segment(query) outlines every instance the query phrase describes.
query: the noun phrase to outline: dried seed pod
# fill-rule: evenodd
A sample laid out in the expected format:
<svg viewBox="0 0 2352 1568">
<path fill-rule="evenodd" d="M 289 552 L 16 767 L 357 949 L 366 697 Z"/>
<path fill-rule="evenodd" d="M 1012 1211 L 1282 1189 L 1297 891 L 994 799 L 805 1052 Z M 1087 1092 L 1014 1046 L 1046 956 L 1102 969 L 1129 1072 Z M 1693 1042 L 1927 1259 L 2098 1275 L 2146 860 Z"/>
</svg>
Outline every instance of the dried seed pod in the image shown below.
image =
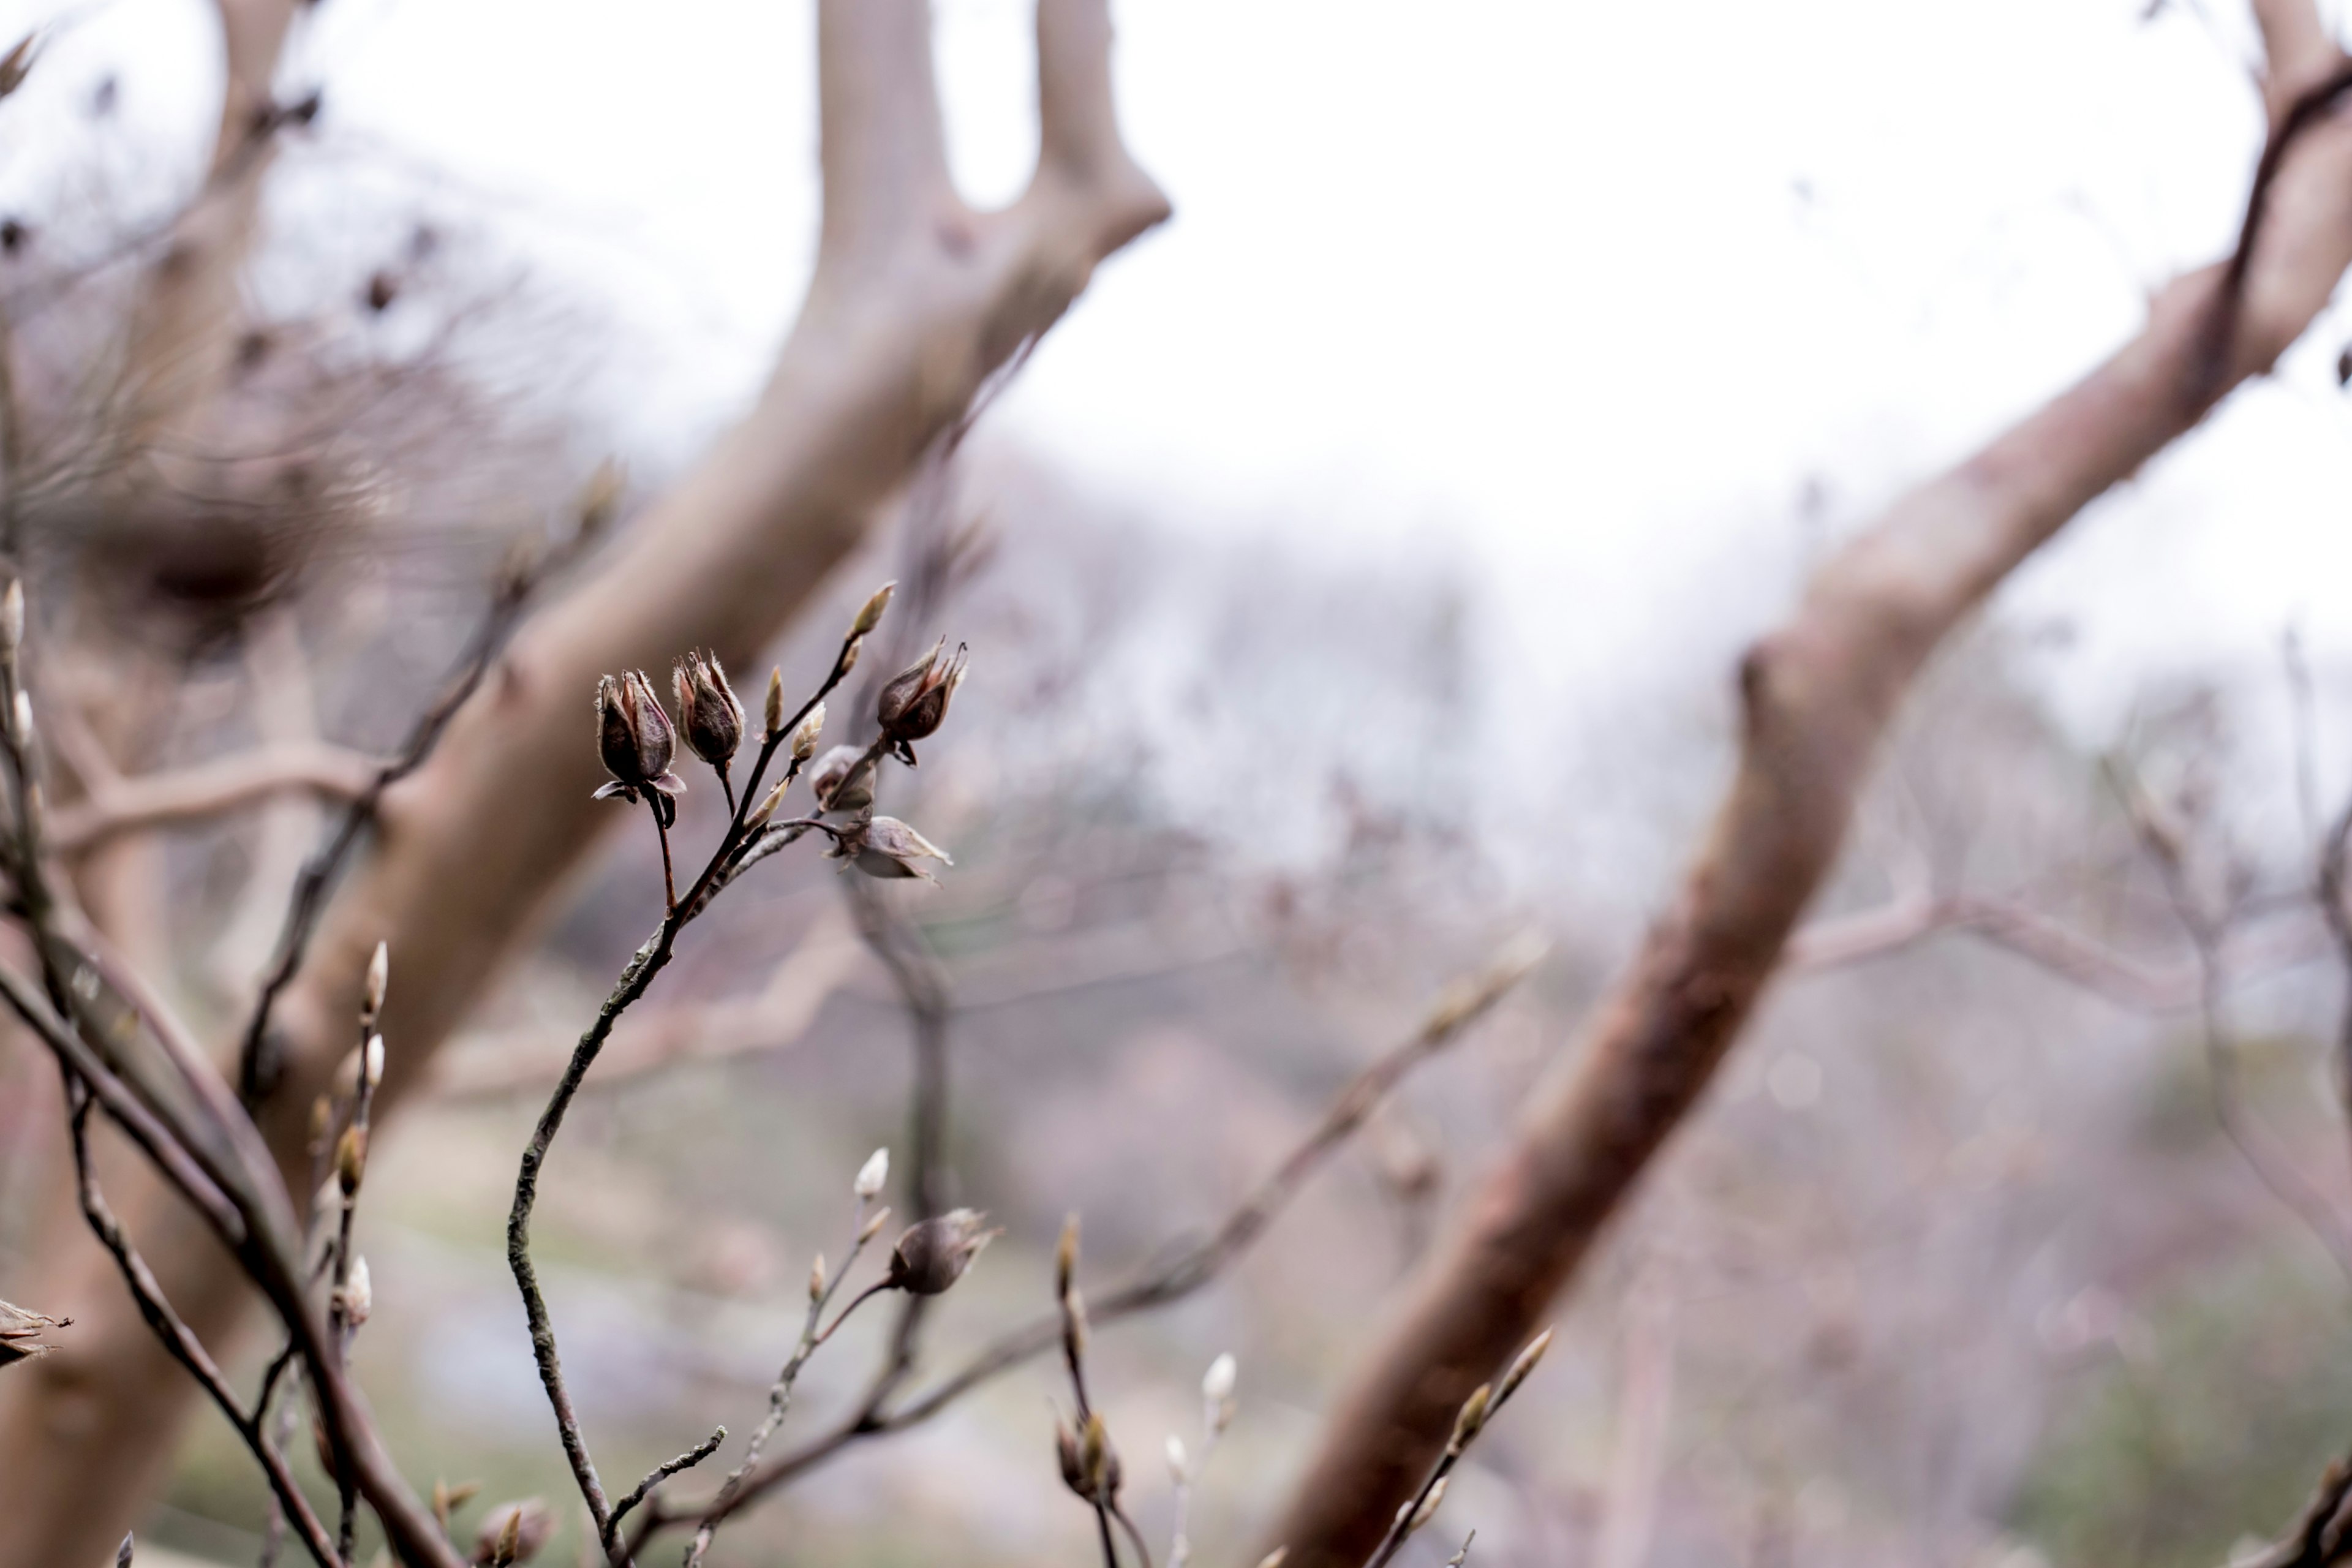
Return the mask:
<svg viewBox="0 0 2352 1568">
<path fill-rule="evenodd" d="M 693 753 L 713 768 L 725 769 L 741 742 L 745 713 L 714 653 L 689 652 L 674 669 L 674 689 L 678 704 L 679 725 Z"/>
<path fill-rule="evenodd" d="M 901 1234 L 894 1250 L 886 1284 L 914 1295 L 929 1296 L 943 1293 L 961 1278 L 977 1256 L 1001 1231 L 982 1229 L 985 1215 L 967 1208 L 960 1208 L 915 1225 Z"/>
<path fill-rule="evenodd" d="M 530 1562 L 545 1545 L 553 1530 L 553 1516 L 541 1500 L 532 1498 L 499 1504 L 485 1514 L 478 1534 L 472 1561 L 480 1568 L 501 1568 Z"/>
<path fill-rule="evenodd" d="M 0 1300 L 0 1369 L 45 1355 L 57 1347 L 42 1342 L 40 1336 L 48 1330 L 68 1326 L 72 1320 L 56 1318 Z"/>
<path fill-rule="evenodd" d="M 821 809 L 850 815 L 870 810 L 874 803 L 875 766 L 858 747 L 844 745 L 833 748 L 819 760 L 811 778 L 811 788 Z"/>
<path fill-rule="evenodd" d="M 916 879 L 937 881 L 919 862 L 931 858 L 951 867 L 951 857 L 907 824 L 894 817 L 877 816 L 860 831 L 852 864 L 864 874 L 884 879 Z"/>
<path fill-rule="evenodd" d="M 643 671 L 631 670 L 620 677 L 601 677 L 597 695 L 599 752 L 612 781 L 595 792 L 596 799 L 618 796 L 635 803 L 641 792 L 670 797 L 684 792 L 684 784 L 668 769 L 676 743 L 671 723 Z"/>
<path fill-rule="evenodd" d="M 1055 1441 L 1058 1468 L 1063 1479 L 1071 1491 L 1083 1500 L 1092 1501 L 1092 1497 L 1086 1467 L 1076 1434 L 1057 1415 L 1055 1425 Z"/>
<path fill-rule="evenodd" d="M 932 735 L 943 722 L 950 702 L 964 677 L 968 661 L 968 647 L 960 644 L 952 654 L 947 654 L 943 637 L 928 654 L 885 684 L 877 703 L 877 721 L 881 731 L 901 760 L 912 765 L 915 760 L 910 742 Z"/>
</svg>

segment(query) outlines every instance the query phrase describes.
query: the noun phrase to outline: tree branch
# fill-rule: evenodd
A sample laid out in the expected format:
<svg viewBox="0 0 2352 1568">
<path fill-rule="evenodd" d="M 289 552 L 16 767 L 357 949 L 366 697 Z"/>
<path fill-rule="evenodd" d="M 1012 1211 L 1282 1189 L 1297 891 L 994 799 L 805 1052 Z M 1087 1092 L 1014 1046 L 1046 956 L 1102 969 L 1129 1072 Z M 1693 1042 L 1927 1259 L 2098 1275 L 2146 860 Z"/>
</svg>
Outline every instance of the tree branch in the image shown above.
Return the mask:
<svg viewBox="0 0 2352 1568">
<path fill-rule="evenodd" d="M 140 775 L 103 786 L 54 815 L 47 837 L 53 850 L 68 855 L 87 851 L 118 835 L 199 821 L 231 813 L 285 793 L 306 792 L 330 801 L 351 802 L 364 795 L 383 764 L 361 752 L 322 742 L 273 744 L 166 773 Z"/>
<path fill-rule="evenodd" d="M 1528 1111 L 1519 1132 L 1334 1405 L 1320 1447 L 1267 1539 L 1289 1545 L 1291 1568 L 1354 1568 L 1443 1441 L 1454 1408 L 1540 1320 L 1647 1164 L 1703 1090 L 1780 965 L 1800 915 L 1834 863 L 1877 742 L 1919 668 L 1948 632 L 2081 509 L 2196 424 L 2234 381 L 2265 370 L 2326 303 L 2352 257 L 2352 136 L 2327 116 L 2331 85 L 2282 119 L 2258 174 L 2236 259 L 2179 280 L 2158 297 L 2145 329 L 2099 368 L 1955 470 L 1912 493 L 1824 564 L 1791 619 L 1749 650 L 1739 669 L 1744 723 L 1736 776 L 1675 900 Z"/>
</svg>

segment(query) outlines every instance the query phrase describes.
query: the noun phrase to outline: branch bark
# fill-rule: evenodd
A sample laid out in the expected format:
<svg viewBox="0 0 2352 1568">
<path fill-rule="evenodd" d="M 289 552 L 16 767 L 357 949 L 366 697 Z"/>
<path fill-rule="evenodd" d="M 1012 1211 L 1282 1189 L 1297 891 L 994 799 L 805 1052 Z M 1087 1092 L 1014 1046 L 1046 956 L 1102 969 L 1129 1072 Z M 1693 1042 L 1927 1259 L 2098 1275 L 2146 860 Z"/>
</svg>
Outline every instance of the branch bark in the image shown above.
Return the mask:
<svg viewBox="0 0 2352 1568">
<path fill-rule="evenodd" d="M 385 794 L 376 843 L 336 899 L 278 1012 L 286 1075 L 257 1112 L 272 1151 L 298 1191 L 306 1170 L 304 1109 L 332 1072 L 369 953 L 383 939 L 400 954 L 402 982 L 382 1027 L 400 1042 L 379 1115 L 423 1084 L 435 1049 L 544 916 L 551 897 L 616 816 L 590 802 L 600 777 L 586 721 L 597 675 L 707 647 L 740 667 L 790 621 L 994 368 L 1059 320 L 1103 259 L 1168 216 L 1167 202 L 1119 142 L 1110 98 L 1107 0 L 1040 0 L 1036 20 L 1042 153 L 1029 188 L 1007 209 L 981 214 L 959 200 L 947 177 L 922 0 L 823 0 L 818 25 L 825 205 L 817 269 L 804 307 L 757 407 L 614 550 L 602 570 L 524 630 L 423 769 Z M 0 1389 L 0 1563 L 93 1561 L 116 1540 L 157 1475 L 188 1398 L 118 1294 L 79 1291 L 76 1345 Z M 192 1329 L 217 1345 L 248 1296 L 221 1252 L 194 1238 L 151 1249 L 150 1260 Z"/>
<path fill-rule="evenodd" d="M 1458 1404 L 1536 1327 L 1662 1143 L 1696 1102 L 1778 967 L 1796 921 L 1833 864 L 1878 740 L 1916 674 L 1946 635 L 2083 508 L 2196 425 L 2237 382 L 2265 371 L 2326 303 L 2352 256 L 2352 132 L 2332 111 L 2346 65 L 2331 49 L 2315 79 L 2303 53 L 2273 73 L 2319 81 L 2279 116 L 2249 202 L 2238 256 L 2178 280 L 2157 298 L 2144 329 L 2089 375 L 1950 472 L 1909 494 L 1825 564 L 1787 624 L 1752 647 L 1738 668 L 1744 721 L 1736 774 L 1675 901 L 1587 1025 L 1583 1039 L 1535 1099 L 1510 1151 L 1487 1176 L 1335 1405 L 1318 1449 L 1266 1540 L 1288 1545 L 1292 1568 L 1354 1568 L 1443 1443 Z M 2288 37 L 2283 1 L 2267 8 L 2270 37 Z"/>
</svg>

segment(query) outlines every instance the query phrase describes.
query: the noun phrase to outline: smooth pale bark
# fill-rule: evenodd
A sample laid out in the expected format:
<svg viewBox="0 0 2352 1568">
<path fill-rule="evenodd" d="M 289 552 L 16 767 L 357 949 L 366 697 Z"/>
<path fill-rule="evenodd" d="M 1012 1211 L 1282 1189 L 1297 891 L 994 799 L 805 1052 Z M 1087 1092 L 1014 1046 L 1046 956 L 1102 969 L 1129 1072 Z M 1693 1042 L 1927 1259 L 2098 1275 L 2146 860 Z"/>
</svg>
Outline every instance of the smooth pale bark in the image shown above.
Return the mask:
<svg viewBox="0 0 2352 1568">
<path fill-rule="evenodd" d="M 1334 1405 L 1318 1451 L 1265 1540 L 1289 1547 L 1289 1568 L 1356 1568 L 1437 1455 L 1461 1401 L 1533 1335 L 1643 1168 L 1699 1097 L 1779 965 L 1796 922 L 1834 862 L 1879 738 L 1926 658 L 2013 569 L 2090 502 L 2197 424 L 2231 386 L 2267 369 L 2325 306 L 2352 257 L 2352 127 L 2330 119 L 2298 140 L 2271 190 L 2225 360 L 2214 361 L 2210 326 L 2225 294 L 2224 267 L 2180 279 L 2155 301 L 2145 329 L 2089 375 L 1955 469 L 1906 496 L 1819 572 L 1790 621 L 1753 647 L 1738 670 L 1745 724 L 1736 774 L 1675 900 L 1533 1102 L 1506 1157 L 1486 1175 Z M 2271 47 L 2273 112 L 2342 65 L 2305 0 L 2266 0 L 2258 8 Z"/>
<path fill-rule="evenodd" d="M 695 647 L 743 669 L 818 589 L 940 432 L 1020 344 L 1052 327 L 1102 259 L 1168 215 L 1167 202 L 1118 142 L 1108 77 L 1109 25 L 1104 0 L 1040 0 L 1037 21 L 1042 155 L 1028 191 L 1008 209 L 978 214 L 959 200 L 947 174 L 922 0 L 824 0 L 818 16 L 824 212 L 817 269 L 800 318 L 757 406 L 679 486 L 642 517 L 590 580 L 529 624 L 422 770 L 387 795 L 379 840 L 334 900 L 302 973 L 278 1010 L 289 1071 L 257 1115 L 293 1191 L 304 1190 L 307 1109 L 348 1047 L 368 952 L 388 941 L 394 976 L 383 1031 L 391 1047 L 379 1118 L 424 1083 L 432 1054 L 498 973 L 541 926 L 552 899 L 603 832 L 643 816 L 589 798 L 600 780 L 590 709 L 597 675 L 635 665 L 656 669 Z M 71 1345 L 0 1384 L 0 1566 L 27 1568 L 99 1561 L 152 1492 L 193 1393 L 94 1267 L 60 1295 L 79 1319 Z M 250 1293 L 216 1249 L 166 1210 L 141 1233 L 151 1261 L 190 1324 L 217 1342 L 236 1326 Z"/>
</svg>

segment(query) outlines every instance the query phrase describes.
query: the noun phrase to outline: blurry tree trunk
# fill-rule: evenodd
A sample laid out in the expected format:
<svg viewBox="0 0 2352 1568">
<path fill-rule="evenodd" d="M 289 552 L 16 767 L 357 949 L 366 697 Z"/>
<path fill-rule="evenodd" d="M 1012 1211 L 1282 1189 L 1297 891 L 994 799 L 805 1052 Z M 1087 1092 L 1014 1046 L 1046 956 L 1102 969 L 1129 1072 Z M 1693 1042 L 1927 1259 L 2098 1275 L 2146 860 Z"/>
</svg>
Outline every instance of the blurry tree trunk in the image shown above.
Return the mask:
<svg viewBox="0 0 2352 1568">
<path fill-rule="evenodd" d="M 745 666 L 803 607 L 985 378 L 1066 310 L 1101 260 L 1168 215 L 1164 197 L 1123 149 L 1113 116 L 1107 0 L 1039 0 L 1036 25 L 1041 153 L 1027 192 L 1005 210 L 980 214 L 961 203 L 947 173 L 924 0 L 821 0 L 819 42 L 824 213 L 817 267 L 803 308 L 759 404 L 677 488 L 646 512 L 588 581 L 527 626 L 423 769 L 385 797 L 376 842 L 334 900 L 301 973 L 277 1011 L 283 1079 L 256 1112 L 294 1192 L 307 1189 L 306 1116 L 348 1045 L 367 955 L 379 939 L 390 942 L 389 1062 L 378 1117 L 425 1081 L 430 1056 L 541 921 L 600 832 L 635 816 L 589 798 L 602 778 L 589 721 L 596 676 L 631 666 L 659 668 L 692 647 Z M 70 1293 L 75 1343 L 0 1387 L 0 1566 L 42 1568 L 99 1561 L 152 1490 L 193 1390 L 162 1357 L 113 1282 L 92 1262 Z M 189 1225 L 148 1226 L 150 1260 L 189 1324 L 215 1339 L 233 1329 L 248 1293 L 225 1258 Z"/>
<path fill-rule="evenodd" d="M 1653 1154 L 1696 1100 L 1780 963 L 1790 931 L 1834 862 L 1877 741 L 1925 659 L 2005 576 L 2090 502 L 2198 423 L 2232 385 L 2267 369 L 2326 305 L 2352 256 L 2352 124 L 2314 119 L 2251 205 L 2242 268 L 2217 266 L 2176 280 L 2153 301 L 2147 324 L 2103 365 L 1952 471 L 1912 492 L 1824 564 L 1789 622 L 1750 648 L 1738 671 L 1744 725 L 1736 774 L 1675 900 L 1531 1105 L 1513 1145 L 1454 1221 L 1394 1320 L 1363 1356 L 1269 1541 L 1288 1545 L 1290 1568 L 1356 1568 L 1444 1443 L 1460 1402 L 1530 1337 Z M 2261 0 L 2274 142 L 2292 102 L 2345 68 L 2306 0 Z"/>
</svg>

